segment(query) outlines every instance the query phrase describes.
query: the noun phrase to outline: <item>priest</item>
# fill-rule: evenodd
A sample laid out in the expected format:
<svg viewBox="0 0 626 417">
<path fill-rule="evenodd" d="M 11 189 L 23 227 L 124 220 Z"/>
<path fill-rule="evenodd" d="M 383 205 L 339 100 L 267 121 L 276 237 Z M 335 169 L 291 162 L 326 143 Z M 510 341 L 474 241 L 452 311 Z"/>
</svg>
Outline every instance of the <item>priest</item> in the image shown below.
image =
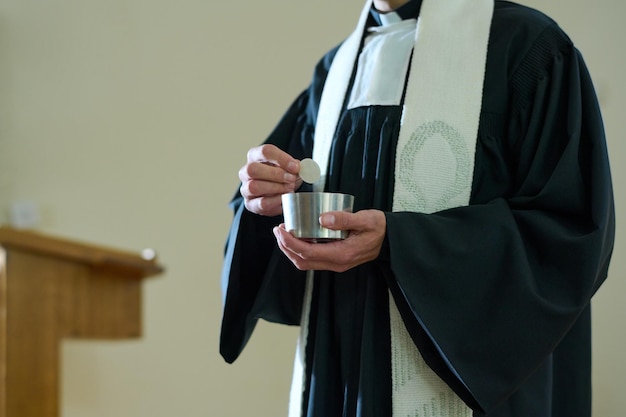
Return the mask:
<svg viewBox="0 0 626 417">
<path fill-rule="evenodd" d="M 230 204 L 234 215 L 226 246 L 222 276 L 224 307 L 219 351 L 228 363 L 235 361 L 249 340 L 258 319 L 302 327 L 294 362 L 289 417 L 472 417 L 591 417 L 591 298 L 606 278 L 614 240 L 614 201 L 602 118 L 590 76 L 579 51 L 557 23 L 539 11 L 510 2 L 495 0 L 367 0 L 353 33 L 319 60 L 309 86 L 296 98 L 265 142 L 249 151 L 246 165 L 239 170 L 241 185 Z M 323 178 L 311 188 L 354 195 L 354 213 L 332 212 L 320 216 L 322 227 L 350 231 L 347 239 L 322 244 L 298 240 L 283 228 L 281 194 L 312 190 L 298 176 L 302 158 L 312 158 L 320 165 Z"/>
</svg>

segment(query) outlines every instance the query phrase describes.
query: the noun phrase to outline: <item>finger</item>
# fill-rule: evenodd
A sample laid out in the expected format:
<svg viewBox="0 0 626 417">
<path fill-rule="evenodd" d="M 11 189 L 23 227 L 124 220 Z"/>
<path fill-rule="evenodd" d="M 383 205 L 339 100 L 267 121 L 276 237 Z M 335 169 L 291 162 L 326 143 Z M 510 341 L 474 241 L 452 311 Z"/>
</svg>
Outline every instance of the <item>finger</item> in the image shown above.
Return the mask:
<svg viewBox="0 0 626 417">
<path fill-rule="evenodd" d="M 284 151 L 273 145 L 266 144 L 253 148 L 248 151 L 247 158 L 248 163 L 255 162 L 260 162 L 276 166 L 292 174 L 297 174 L 300 169 L 300 162 Z"/>
<path fill-rule="evenodd" d="M 386 225 L 386 219 L 384 213 L 378 210 L 363 210 L 355 213 L 340 211 L 323 213 L 320 217 L 320 224 L 324 227 L 335 230 L 362 231 L 369 231 L 376 230 L 384 232 Z"/>
<path fill-rule="evenodd" d="M 268 197 L 279 196 L 285 193 L 293 192 L 295 189 L 295 183 L 281 183 L 258 180 L 249 180 L 241 183 L 240 190 L 241 193 L 244 198 L 249 199 L 263 197 Z"/>
<path fill-rule="evenodd" d="M 307 270 L 308 268 L 307 264 L 304 259 L 291 249 L 284 241 L 290 239 L 285 235 L 291 235 L 283 229 L 279 227 L 274 227 L 273 231 L 279 248 L 296 267 L 300 270 Z"/>
<path fill-rule="evenodd" d="M 244 199 L 244 203 L 247 210 L 254 213 L 267 216 L 273 216 L 280 215 L 282 212 L 281 196 L 267 196 L 269 197 L 264 197 L 249 199 Z"/>
<path fill-rule="evenodd" d="M 355 214 L 347 212 L 339 211 L 333 211 L 327 212 L 321 214 L 319 219 L 320 225 L 326 228 L 333 230 L 350 230 L 355 229 L 354 224 L 353 218 Z"/>
<path fill-rule="evenodd" d="M 348 269 L 344 261 L 338 263 L 334 259 L 341 251 L 336 248 L 336 243 L 312 244 L 296 238 L 284 229 L 284 223 L 275 228 L 274 232 L 280 249 L 299 270 L 332 270 L 338 272 L 342 272 Z"/>
<path fill-rule="evenodd" d="M 282 224 L 275 228 L 274 232 L 278 241 L 288 253 L 286 253 L 290 258 L 295 257 L 301 260 L 305 258 L 306 247 L 307 243 L 300 240 L 295 237 L 289 232 L 285 228 L 284 224 Z"/>
<path fill-rule="evenodd" d="M 250 162 L 241 168 L 238 175 L 241 182 L 251 181 L 252 180 L 262 180 L 270 182 L 281 183 L 295 184 L 298 178 L 296 175 L 286 171 L 280 167 L 262 162 Z"/>
</svg>

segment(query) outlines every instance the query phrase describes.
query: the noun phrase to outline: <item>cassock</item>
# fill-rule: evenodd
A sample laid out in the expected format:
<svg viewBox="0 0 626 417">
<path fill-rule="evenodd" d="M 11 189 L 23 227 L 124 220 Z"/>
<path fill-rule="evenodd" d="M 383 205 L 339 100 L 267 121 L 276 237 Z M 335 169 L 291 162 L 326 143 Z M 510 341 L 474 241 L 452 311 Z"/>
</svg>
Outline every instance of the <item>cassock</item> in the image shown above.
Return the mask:
<svg viewBox="0 0 626 417">
<path fill-rule="evenodd" d="M 395 153 L 402 112 L 401 105 L 370 105 L 347 108 L 341 113 L 330 152 L 326 190 L 355 195 L 354 210 L 383 209 L 387 222 L 386 238 L 379 258 L 342 273 L 316 270 L 306 334 L 306 374 L 302 406 L 303 417 L 379 417 L 392 415 L 389 297 L 391 293 L 411 337 L 427 364 L 473 411 L 474 416 L 505 417 L 589 417 L 591 413 L 591 331 L 590 300 L 606 277 L 614 240 L 614 202 L 603 125 L 593 85 L 581 54 L 554 21 L 537 11 L 510 2 L 496 1 L 490 32 L 470 201 L 468 205 L 428 214 L 392 211 Z M 238 192 L 230 203 L 234 217 L 226 244 L 222 281 L 224 296 L 220 351 L 226 362 L 234 362 L 248 342 L 258 319 L 299 326 L 306 279 L 278 249 L 272 231 L 283 217 L 266 218 L 247 211 Z M 316 119 L 325 79 L 336 52 L 336 47 L 319 60 L 308 88 L 294 101 L 265 143 L 275 144 L 298 159 L 311 157 Z M 400 15 L 417 17 L 420 1 L 412 1 L 398 10 Z"/>
</svg>

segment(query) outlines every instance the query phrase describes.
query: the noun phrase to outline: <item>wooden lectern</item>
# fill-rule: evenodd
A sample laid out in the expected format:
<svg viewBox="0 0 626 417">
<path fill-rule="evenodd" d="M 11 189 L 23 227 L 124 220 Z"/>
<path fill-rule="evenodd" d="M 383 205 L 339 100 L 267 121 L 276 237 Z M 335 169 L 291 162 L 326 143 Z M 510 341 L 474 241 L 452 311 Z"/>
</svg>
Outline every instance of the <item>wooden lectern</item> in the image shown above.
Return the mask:
<svg viewBox="0 0 626 417">
<path fill-rule="evenodd" d="M 31 232 L 0 226 L 0 417 L 55 417 L 60 414 L 59 394 L 60 342 L 64 338 L 120 339 L 141 337 L 141 279 L 163 272 L 155 259 L 146 259 L 137 254 L 82 243 Z"/>
</svg>

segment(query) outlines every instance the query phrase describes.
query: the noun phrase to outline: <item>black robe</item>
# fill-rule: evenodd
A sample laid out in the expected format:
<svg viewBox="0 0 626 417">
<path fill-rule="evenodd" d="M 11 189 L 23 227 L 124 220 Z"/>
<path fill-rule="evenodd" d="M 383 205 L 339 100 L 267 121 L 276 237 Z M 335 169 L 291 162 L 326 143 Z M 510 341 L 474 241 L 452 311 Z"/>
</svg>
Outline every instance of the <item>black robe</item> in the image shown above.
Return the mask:
<svg viewBox="0 0 626 417">
<path fill-rule="evenodd" d="M 388 295 L 390 290 L 412 338 L 430 367 L 481 417 L 589 417 L 591 413 L 591 363 L 590 300 L 606 276 L 614 239 L 614 205 L 603 123 L 592 83 L 580 53 L 555 22 L 537 11 L 508 2 L 496 1 L 490 37 L 470 205 L 431 214 L 391 211 L 395 149 L 399 128 L 400 106 L 359 107 L 342 113 L 330 154 L 327 189 L 355 195 L 355 210 L 374 208 L 385 211 L 387 223 L 386 241 L 379 258 L 343 273 L 316 271 L 306 351 L 307 382 L 303 404 L 305 417 L 386 417 L 391 415 L 391 386 Z M 244 348 L 258 319 L 294 325 L 300 323 L 305 273 L 297 270 L 277 248 L 271 229 L 282 217 L 268 218 L 247 212 L 238 193 L 230 203 L 235 214 L 226 247 L 222 280 L 225 291 L 220 350 L 226 362 L 233 362 Z M 275 144 L 299 159 L 311 156 L 317 111 L 325 78 L 336 49 L 324 56 L 315 69 L 310 86 L 293 103 L 266 142 Z"/>
</svg>

